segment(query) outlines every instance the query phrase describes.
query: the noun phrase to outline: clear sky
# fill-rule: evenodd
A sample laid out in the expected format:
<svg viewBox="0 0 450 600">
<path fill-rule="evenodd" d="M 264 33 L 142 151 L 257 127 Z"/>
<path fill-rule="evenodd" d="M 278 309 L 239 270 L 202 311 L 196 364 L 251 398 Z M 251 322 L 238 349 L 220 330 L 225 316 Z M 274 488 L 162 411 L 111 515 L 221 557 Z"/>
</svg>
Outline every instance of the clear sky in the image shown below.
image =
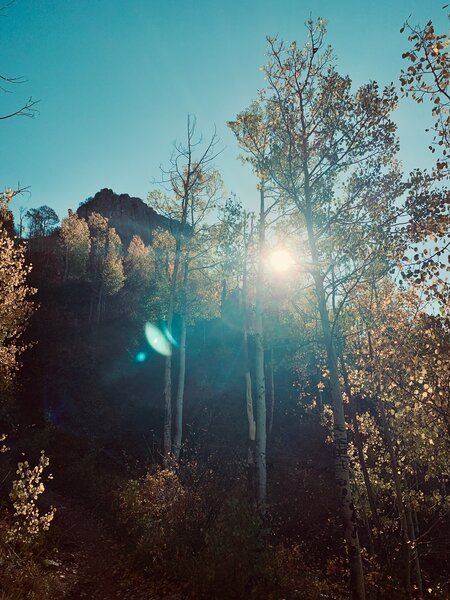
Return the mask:
<svg viewBox="0 0 450 600">
<path fill-rule="evenodd" d="M 184 137 L 187 112 L 197 115 L 198 127 L 207 137 L 215 126 L 225 149 L 216 164 L 223 174 L 227 190 L 235 192 L 251 207 L 256 196 L 250 170 L 235 159 L 239 150 L 225 123 L 248 105 L 264 82 L 260 67 L 265 63 L 265 36 L 277 34 L 283 39 L 304 42 L 304 23 L 310 16 L 328 19 L 328 42 L 334 47 L 340 72 L 349 74 L 356 85 L 374 79 L 383 84 L 398 80 L 402 54 L 409 46 L 405 35 L 398 32 L 406 18 L 423 25 L 430 17 L 442 33 L 447 29 L 446 10 L 442 10 L 443 0 L 333 0 L 22 0 L 17 0 L 0 19 L 0 74 L 25 76 L 28 82 L 14 87 L 14 94 L 0 94 L 0 114 L 5 114 L 31 96 L 40 100 L 36 119 L 18 118 L 0 121 L 0 186 L 31 185 L 31 196 L 15 199 L 16 206 L 51 205 L 61 216 L 104 187 L 145 199 L 153 178 L 159 177 L 159 165 L 167 163 L 173 141 Z M 429 106 L 419 107 L 405 100 L 396 114 L 402 144 L 401 157 L 408 169 L 429 160 L 423 130 L 432 123 Z"/>
</svg>

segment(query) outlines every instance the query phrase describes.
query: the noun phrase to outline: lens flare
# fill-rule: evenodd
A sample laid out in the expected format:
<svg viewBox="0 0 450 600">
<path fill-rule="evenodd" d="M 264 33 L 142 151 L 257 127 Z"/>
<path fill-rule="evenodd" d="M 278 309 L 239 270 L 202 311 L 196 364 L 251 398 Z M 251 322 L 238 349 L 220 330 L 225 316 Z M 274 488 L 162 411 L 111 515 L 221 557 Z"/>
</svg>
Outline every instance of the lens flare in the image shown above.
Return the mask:
<svg viewBox="0 0 450 600">
<path fill-rule="evenodd" d="M 175 339 L 171 333 L 166 326 L 163 327 L 163 332 L 165 336 L 172 345 L 173 346 L 177 347 L 178 345 L 177 341 Z"/>
<path fill-rule="evenodd" d="M 145 335 L 148 342 L 151 347 L 157 352 L 162 355 L 167 356 L 171 356 L 171 347 L 170 343 L 164 334 L 160 330 L 159 328 L 154 325 L 150 323 L 145 323 Z"/>
<path fill-rule="evenodd" d="M 144 362 L 146 360 L 147 356 L 145 352 L 140 351 L 140 352 L 137 353 L 135 357 L 135 360 L 140 363 Z"/>
</svg>

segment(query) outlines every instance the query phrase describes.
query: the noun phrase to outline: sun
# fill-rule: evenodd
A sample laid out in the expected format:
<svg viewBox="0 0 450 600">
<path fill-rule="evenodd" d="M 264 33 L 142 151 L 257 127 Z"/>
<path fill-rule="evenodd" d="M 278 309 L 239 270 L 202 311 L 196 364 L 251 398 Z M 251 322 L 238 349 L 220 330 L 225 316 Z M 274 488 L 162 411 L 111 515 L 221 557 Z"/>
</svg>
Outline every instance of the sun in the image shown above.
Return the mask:
<svg viewBox="0 0 450 600">
<path fill-rule="evenodd" d="M 279 249 L 270 253 L 269 257 L 269 261 L 270 265 L 274 271 L 281 273 L 285 272 L 292 268 L 295 263 L 293 258 L 291 254 L 287 250 L 283 249 Z"/>
</svg>

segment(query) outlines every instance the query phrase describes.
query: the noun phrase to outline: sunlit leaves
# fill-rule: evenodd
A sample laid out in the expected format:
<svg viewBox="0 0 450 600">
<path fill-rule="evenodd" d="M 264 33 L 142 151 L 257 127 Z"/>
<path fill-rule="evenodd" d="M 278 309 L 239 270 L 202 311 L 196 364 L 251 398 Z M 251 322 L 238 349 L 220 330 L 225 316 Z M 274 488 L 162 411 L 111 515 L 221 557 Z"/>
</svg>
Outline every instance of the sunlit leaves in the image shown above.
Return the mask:
<svg viewBox="0 0 450 600">
<path fill-rule="evenodd" d="M 97 213 L 91 213 L 88 219 L 88 223 L 91 239 L 90 268 L 90 276 L 95 285 L 100 286 L 98 289 L 110 296 L 115 295 L 123 287 L 125 279 L 122 257 L 122 246 L 120 238 L 114 228 L 109 227 L 108 223 L 108 219 Z"/>
<path fill-rule="evenodd" d="M 18 366 L 18 358 L 24 348 L 19 339 L 26 326 L 33 309 L 33 305 L 29 297 L 36 291 L 29 287 L 26 282 L 30 267 L 25 264 L 24 248 L 16 243 L 7 233 L 0 224 L 0 355 L 0 392 L 11 383 L 14 372 Z"/>
<path fill-rule="evenodd" d="M 59 234 L 63 252 L 65 272 L 65 277 L 81 277 L 85 275 L 88 265 L 91 243 L 88 224 L 85 220 L 78 217 L 76 213 L 69 211 L 68 216 L 62 221 Z"/>
<path fill-rule="evenodd" d="M 402 92 L 407 96 L 409 95 L 420 104 L 428 98 L 432 105 L 432 114 L 435 119 L 434 128 L 434 142 L 430 148 L 434 154 L 438 149 L 439 154 L 434 175 L 439 179 L 443 179 L 447 177 L 449 170 L 450 116 L 450 94 L 449 90 L 450 78 L 450 60 L 449 47 L 450 41 L 447 34 L 440 34 L 436 32 L 431 20 L 423 27 L 418 26 L 414 27 L 407 22 L 401 31 L 408 30 L 408 41 L 412 43 L 412 49 L 403 53 L 402 58 L 413 63 L 401 72 L 400 79 Z"/>
<path fill-rule="evenodd" d="M 17 477 L 13 482 L 10 498 L 14 507 L 13 523 L 6 536 L 6 541 L 11 544 L 19 545 L 31 545 L 41 533 L 48 530 L 55 513 L 55 509 L 51 507 L 47 513 L 41 514 L 37 502 L 40 495 L 44 492 L 45 488 L 43 481 L 43 472 L 49 464 L 49 460 L 42 451 L 37 465 L 31 467 L 28 461 L 18 463 L 16 473 Z"/>
<path fill-rule="evenodd" d="M 369 293 L 360 296 L 355 317 L 359 322 L 355 329 L 358 333 L 348 338 L 349 350 L 348 363 L 354 362 L 351 377 L 354 393 L 376 411 L 376 405 L 373 399 L 378 397 L 385 407 L 389 427 L 392 433 L 406 493 L 415 498 L 418 509 L 425 510 L 429 504 L 429 493 L 441 492 L 441 475 L 450 469 L 446 439 L 450 421 L 450 342 L 447 331 L 442 328 L 440 321 L 421 311 L 419 298 L 412 292 L 399 294 L 387 281 L 375 296 Z M 372 470 L 372 478 L 374 485 L 389 487 L 390 483 L 383 474 L 390 467 L 385 442 L 377 431 L 379 425 L 369 412 L 360 415 L 360 427 L 366 439 L 369 464 Z"/>
</svg>

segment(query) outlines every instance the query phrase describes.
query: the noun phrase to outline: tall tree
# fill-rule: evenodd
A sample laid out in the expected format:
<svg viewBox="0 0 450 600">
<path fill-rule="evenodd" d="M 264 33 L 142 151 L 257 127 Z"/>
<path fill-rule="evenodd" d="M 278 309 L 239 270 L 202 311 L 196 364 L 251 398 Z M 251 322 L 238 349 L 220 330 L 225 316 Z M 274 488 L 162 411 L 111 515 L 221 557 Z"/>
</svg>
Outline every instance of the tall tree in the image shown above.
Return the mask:
<svg viewBox="0 0 450 600">
<path fill-rule="evenodd" d="M 253 395 L 252 373 L 249 346 L 249 339 L 253 332 L 251 313 L 250 292 L 253 283 L 252 262 L 255 239 L 254 214 L 245 210 L 236 196 L 232 195 L 223 206 L 221 218 L 223 230 L 221 237 L 220 251 L 222 256 L 222 272 L 224 295 L 224 305 L 226 301 L 226 290 L 230 285 L 240 287 L 241 292 L 240 313 L 238 323 L 242 330 L 243 338 L 245 397 L 245 402 L 248 425 L 247 452 L 247 464 L 250 493 L 254 496 L 256 458 L 255 454 L 256 446 L 256 426 Z M 226 310 L 224 315 L 226 319 Z"/>
<path fill-rule="evenodd" d="M 264 312 L 265 298 L 264 294 L 266 249 L 266 223 L 269 212 L 275 206 L 276 201 L 267 206 L 267 194 L 270 189 L 270 147 L 269 143 L 270 135 L 269 121 L 270 115 L 262 109 L 261 104 L 254 101 L 249 108 L 238 115 L 235 121 L 229 122 L 229 126 L 235 134 L 240 145 L 245 151 L 244 160 L 250 162 L 258 178 L 259 204 L 258 235 L 258 251 L 255 290 L 255 379 L 256 431 L 256 458 L 258 477 L 258 500 L 263 508 L 266 501 L 267 491 L 267 467 L 266 463 L 267 441 L 267 419 L 265 367 L 264 330 Z"/>
<path fill-rule="evenodd" d="M 83 277 L 86 273 L 91 245 L 88 223 L 83 219 L 79 218 L 77 214 L 70 210 L 67 217 L 62 220 L 61 226 L 59 234 L 64 256 L 64 280 L 73 277 Z"/>
<path fill-rule="evenodd" d="M 91 242 L 91 248 L 89 264 L 89 273 L 92 284 L 90 315 L 91 320 L 95 316 L 98 323 L 101 319 L 105 308 L 106 297 L 115 295 L 122 289 L 125 279 L 122 257 L 122 246 L 121 241 L 116 231 L 108 225 L 108 219 L 96 212 L 89 214 L 88 224 Z"/>
<path fill-rule="evenodd" d="M 347 432 L 335 339 L 335 328 L 329 304 L 331 297 L 326 285 L 333 277 L 334 266 L 330 259 L 330 249 L 337 240 L 345 253 L 339 262 L 342 272 L 339 278 L 341 285 L 339 302 L 343 306 L 352 290 L 373 262 L 365 259 L 365 255 L 374 255 L 379 225 L 387 235 L 390 226 L 397 218 L 397 212 L 385 211 L 399 193 L 398 173 L 389 171 L 389 164 L 396 151 L 395 127 L 389 116 L 396 104 L 396 97 L 392 86 L 380 93 L 375 83 L 368 84 L 353 93 L 350 78 L 342 76 L 336 71 L 330 48 L 324 48 L 325 23 L 319 19 L 316 23 L 309 21 L 307 26 L 308 42 L 300 50 L 295 42 L 289 45 L 269 38 L 269 62 L 264 68 L 267 84 L 263 97 L 270 119 L 271 159 L 269 163 L 270 177 L 294 206 L 303 225 L 305 249 L 309 255 L 308 264 L 315 292 L 329 374 L 329 384 L 333 405 L 333 433 L 335 474 L 340 496 L 351 577 L 352 597 L 360 600 L 365 597 L 364 580 L 354 504 L 347 444 Z M 352 261 L 356 248 L 358 261 Z"/>
<path fill-rule="evenodd" d="M 172 233 L 175 238 L 175 247 L 172 266 L 170 272 L 169 297 L 166 318 L 166 333 L 169 340 L 173 340 L 173 323 L 177 300 L 180 293 L 186 286 L 188 277 L 185 263 L 194 231 L 205 218 L 213 206 L 217 190 L 218 177 L 213 168 L 213 162 L 216 157 L 218 140 L 215 132 L 205 144 L 196 135 L 196 120 L 188 115 L 186 141 L 175 145 L 168 170 L 163 170 L 163 183 L 167 193 L 157 192 L 149 194 L 149 201 L 160 212 L 170 218 L 172 225 Z M 172 444 L 172 351 L 165 356 L 163 455 L 166 464 L 170 464 L 173 449 Z M 180 363 L 182 371 L 179 381 L 181 387 L 178 392 L 178 399 L 184 396 L 184 358 L 186 346 L 184 342 L 181 348 L 182 355 Z M 182 418 L 180 414 L 182 401 L 177 402 L 178 409 L 176 443 L 176 454 L 178 454 L 181 437 Z M 185 329 L 183 336 L 187 335 Z"/>
<path fill-rule="evenodd" d="M 59 218 L 55 211 L 50 207 L 46 205 L 40 206 L 42 207 L 29 209 L 25 216 L 28 221 L 29 237 L 32 238 L 44 237 L 53 232 L 59 222 Z"/>
<path fill-rule="evenodd" d="M 8 395 L 15 372 L 19 364 L 19 357 L 24 348 L 20 341 L 21 336 L 26 326 L 33 309 L 33 304 L 30 299 L 35 290 L 27 285 L 27 277 L 30 271 L 30 267 L 26 265 L 23 246 L 18 246 L 0 220 L 0 372 L 0 398 L 3 404 Z M 0 195 L 0 216 L 8 211 L 8 205 L 14 193 L 8 190 Z"/>
<path fill-rule="evenodd" d="M 137 288 L 139 288 L 146 285 L 151 275 L 152 268 L 152 264 L 150 248 L 146 247 L 140 236 L 134 235 L 130 242 L 124 262 L 125 271 L 127 279 L 127 284 Z"/>
<path fill-rule="evenodd" d="M 349 349 L 353 355 L 349 378 L 356 393 L 372 406 L 375 418 L 372 422 L 368 414 L 357 416 L 364 431 L 365 444 L 377 458 L 378 465 L 369 465 L 375 487 L 384 489 L 382 494 L 394 497 L 400 524 L 402 566 L 401 571 L 403 589 L 412 596 L 411 575 L 411 560 L 413 560 L 417 588 L 421 591 L 422 579 L 418 546 L 416 542 L 418 526 L 412 522 L 414 512 L 429 513 L 430 504 L 425 500 L 430 493 L 435 499 L 432 503 L 434 516 L 445 510 L 442 483 L 437 473 L 446 471 L 448 467 L 448 334 L 440 319 L 426 313 L 426 305 L 413 290 L 400 292 L 391 281 L 387 280 L 361 294 L 350 311 L 359 335 L 349 337 Z M 383 521 L 388 515 L 390 509 L 384 510 Z M 382 500 L 377 510 L 383 511 Z"/>
</svg>

